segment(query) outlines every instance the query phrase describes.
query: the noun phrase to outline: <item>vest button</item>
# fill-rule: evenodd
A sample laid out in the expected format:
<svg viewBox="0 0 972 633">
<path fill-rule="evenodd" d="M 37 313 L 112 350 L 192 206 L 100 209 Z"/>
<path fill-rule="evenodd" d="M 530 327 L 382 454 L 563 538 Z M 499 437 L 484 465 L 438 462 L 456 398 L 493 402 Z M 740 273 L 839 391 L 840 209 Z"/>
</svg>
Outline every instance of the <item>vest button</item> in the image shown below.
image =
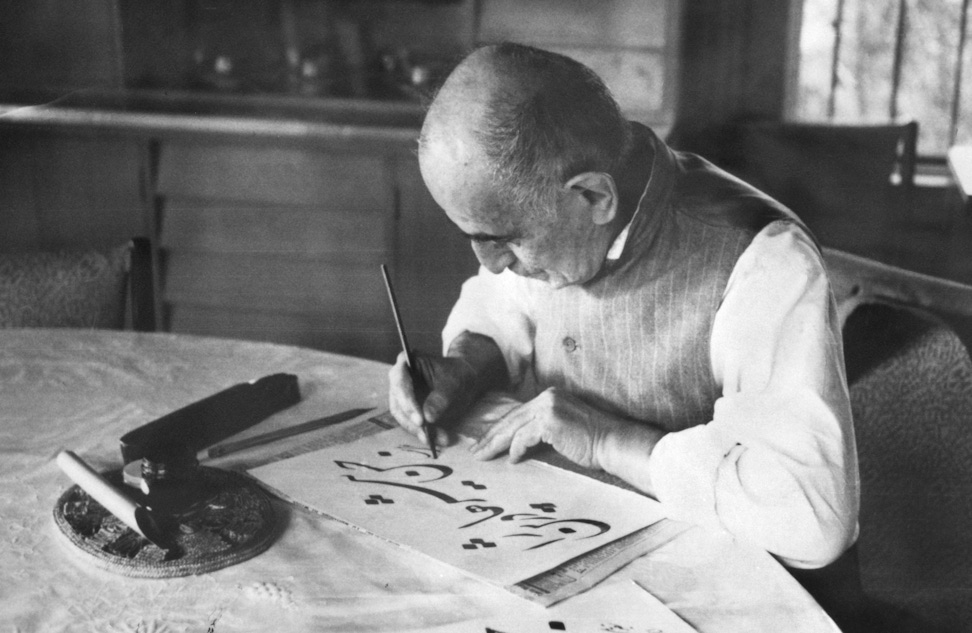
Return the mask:
<svg viewBox="0 0 972 633">
<path fill-rule="evenodd" d="M 568 336 L 563 339 L 562 344 L 565 350 L 569 353 L 574 352 L 577 347 L 576 341 L 572 338 Z"/>
</svg>

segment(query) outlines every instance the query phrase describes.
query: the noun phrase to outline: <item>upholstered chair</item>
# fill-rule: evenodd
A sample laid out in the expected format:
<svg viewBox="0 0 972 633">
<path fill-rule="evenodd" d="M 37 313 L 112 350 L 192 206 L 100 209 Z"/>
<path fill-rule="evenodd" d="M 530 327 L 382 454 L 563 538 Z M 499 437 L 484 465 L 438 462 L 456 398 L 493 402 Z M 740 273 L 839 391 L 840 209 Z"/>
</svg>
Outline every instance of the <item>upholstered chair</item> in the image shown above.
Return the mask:
<svg viewBox="0 0 972 633">
<path fill-rule="evenodd" d="M 895 631 L 972 631 L 972 425 L 972 364 L 967 347 L 972 337 L 972 287 L 911 272 L 838 251 L 825 249 L 825 257 L 843 323 L 844 350 L 860 465 L 861 485 L 860 534 L 855 553 L 860 585 L 867 602 L 856 630 Z"/>
<path fill-rule="evenodd" d="M 123 329 L 127 326 L 140 331 L 155 331 L 155 307 L 151 247 L 147 238 L 137 237 L 127 243 L 109 250 L 60 250 L 0 253 L 0 327 L 61 327 Z"/>
</svg>

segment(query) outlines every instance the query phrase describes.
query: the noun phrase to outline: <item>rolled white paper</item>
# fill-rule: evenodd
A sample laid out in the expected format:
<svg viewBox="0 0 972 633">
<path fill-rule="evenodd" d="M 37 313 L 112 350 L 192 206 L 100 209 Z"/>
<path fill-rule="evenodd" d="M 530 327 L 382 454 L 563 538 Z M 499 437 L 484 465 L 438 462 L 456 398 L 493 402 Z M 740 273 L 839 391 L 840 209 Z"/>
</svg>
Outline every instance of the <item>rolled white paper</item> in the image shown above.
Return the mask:
<svg viewBox="0 0 972 633">
<path fill-rule="evenodd" d="M 145 534 L 139 524 L 136 513 L 140 510 L 140 506 L 124 494 L 93 469 L 73 452 L 64 450 L 59 453 L 56 460 L 59 467 L 66 474 L 80 487 L 103 506 L 112 514 L 128 526 L 144 537 L 154 542 L 153 538 Z"/>
</svg>

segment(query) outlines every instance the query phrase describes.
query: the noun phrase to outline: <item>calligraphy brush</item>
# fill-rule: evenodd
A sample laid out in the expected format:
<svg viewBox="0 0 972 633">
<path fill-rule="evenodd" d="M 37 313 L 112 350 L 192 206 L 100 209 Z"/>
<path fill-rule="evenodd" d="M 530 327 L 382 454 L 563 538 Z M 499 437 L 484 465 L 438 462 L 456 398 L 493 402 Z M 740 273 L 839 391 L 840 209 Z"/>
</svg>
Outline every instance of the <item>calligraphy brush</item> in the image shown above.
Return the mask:
<svg viewBox="0 0 972 633">
<path fill-rule="evenodd" d="M 416 364 L 413 352 L 408 344 L 406 335 L 389 274 L 386 265 L 382 264 L 381 269 L 401 343 L 412 380 L 414 389 L 417 395 L 429 390 Z M 428 446 L 433 458 L 437 460 L 437 451 L 433 434 L 434 430 L 426 421 L 422 426 L 425 433 Z"/>
</svg>

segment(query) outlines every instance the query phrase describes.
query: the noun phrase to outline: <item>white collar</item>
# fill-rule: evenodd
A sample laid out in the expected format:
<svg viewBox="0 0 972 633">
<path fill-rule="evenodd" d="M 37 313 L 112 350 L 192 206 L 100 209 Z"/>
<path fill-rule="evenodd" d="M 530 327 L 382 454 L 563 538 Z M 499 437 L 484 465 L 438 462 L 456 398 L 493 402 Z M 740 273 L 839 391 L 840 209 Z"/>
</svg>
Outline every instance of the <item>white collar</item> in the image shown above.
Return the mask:
<svg viewBox="0 0 972 633">
<path fill-rule="evenodd" d="M 649 177 L 649 180 L 644 189 L 639 199 L 634 213 L 631 218 L 613 242 L 606 255 L 605 259 L 608 261 L 615 261 L 619 259 L 625 247 L 630 231 L 632 224 L 637 216 L 641 211 L 641 206 L 647 193 L 653 177 Z"/>
</svg>

